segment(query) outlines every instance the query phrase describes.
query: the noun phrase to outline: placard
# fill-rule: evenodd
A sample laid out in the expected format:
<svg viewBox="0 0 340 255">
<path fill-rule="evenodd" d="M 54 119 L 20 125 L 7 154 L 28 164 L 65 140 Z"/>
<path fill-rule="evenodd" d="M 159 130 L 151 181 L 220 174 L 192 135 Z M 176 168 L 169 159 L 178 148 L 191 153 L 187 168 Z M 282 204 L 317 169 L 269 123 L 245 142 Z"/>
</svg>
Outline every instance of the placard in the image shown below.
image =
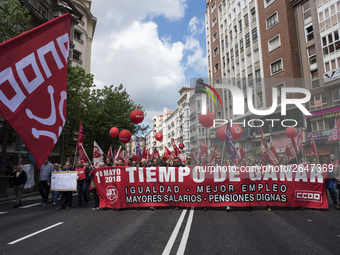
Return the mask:
<svg viewBox="0 0 340 255">
<path fill-rule="evenodd" d="M 70 171 L 66 172 L 62 171 L 60 172 L 52 172 L 51 183 L 51 191 L 76 191 L 77 189 L 77 180 L 78 172 L 76 171 Z"/>
</svg>

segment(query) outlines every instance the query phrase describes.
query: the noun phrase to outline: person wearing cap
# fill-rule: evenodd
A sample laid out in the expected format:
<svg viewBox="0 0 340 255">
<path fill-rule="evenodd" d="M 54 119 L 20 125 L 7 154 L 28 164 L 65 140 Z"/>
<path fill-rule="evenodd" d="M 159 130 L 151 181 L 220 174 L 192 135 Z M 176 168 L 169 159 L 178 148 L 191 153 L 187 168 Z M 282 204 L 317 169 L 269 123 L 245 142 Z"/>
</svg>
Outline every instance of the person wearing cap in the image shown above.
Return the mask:
<svg viewBox="0 0 340 255">
<path fill-rule="evenodd" d="M 82 199 L 84 196 L 84 204 L 86 206 L 88 201 L 87 192 L 87 184 L 86 179 L 89 174 L 89 169 L 83 164 L 86 163 L 82 160 L 78 161 L 78 167 L 74 170 L 78 172 L 77 190 L 78 194 L 78 206 L 79 206 L 83 205 Z"/>
</svg>

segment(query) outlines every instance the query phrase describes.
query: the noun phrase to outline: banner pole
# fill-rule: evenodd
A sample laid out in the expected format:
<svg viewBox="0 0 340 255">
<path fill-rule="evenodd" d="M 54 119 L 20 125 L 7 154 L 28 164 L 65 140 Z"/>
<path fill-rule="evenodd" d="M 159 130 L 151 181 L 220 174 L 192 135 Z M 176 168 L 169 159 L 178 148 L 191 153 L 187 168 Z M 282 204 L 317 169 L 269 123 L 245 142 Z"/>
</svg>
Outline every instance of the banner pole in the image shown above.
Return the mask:
<svg viewBox="0 0 340 255">
<path fill-rule="evenodd" d="M 74 168 L 76 159 L 76 155 L 78 147 L 76 147 L 75 155 L 74 156 L 74 160 L 72 168 Z"/>
<path fill-rule="evenodd" d="M 92 168 L 93 168 L 93 166 L 84 148 L 82 144 L 80 144 L 82 148 L 83 149 L 86 156 Z"/>
</svg>

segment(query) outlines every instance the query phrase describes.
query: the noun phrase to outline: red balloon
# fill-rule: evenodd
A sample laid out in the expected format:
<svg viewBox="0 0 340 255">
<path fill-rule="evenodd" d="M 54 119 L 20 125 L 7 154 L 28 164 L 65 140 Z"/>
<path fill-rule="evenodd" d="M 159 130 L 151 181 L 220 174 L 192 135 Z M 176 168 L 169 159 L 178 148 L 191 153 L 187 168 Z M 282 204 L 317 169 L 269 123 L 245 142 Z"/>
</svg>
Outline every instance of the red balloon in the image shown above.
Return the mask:
<svg viewBox="0 0 340 255">
<path fill-rule="evenodd" d="M 208 114 L 204 115 L 201 113 L 199 116 L 199 120 L 202 125 L 207 128 L 211 127 L 213 124 L 213 120 L 214 122 L 215 117 L 214 113 L 208 110 L 207 109 L 207 113 Z"/>
<path fill-rule="evenodd" d="M 130 119 L 133 123 L 137 124 L 142 122 L 144 119 L 144 115 L 142 111 L 138 109 L 134 110 L 130 113 Z"/>
<path fill-rule="evenodd" d="M 113 126 L 110 130 L 110 135 L 113 137 L 117 137 L 119 133 L 119 132 L 118 128 L 114 127 Z"/>
<path fill-rule="evenodd" d="M 288 127 L 285 132 L 286 132 L 287 137 L 292 138 L 292 139 L 296 137 L 297 135 L 297 130 L 293 127 Z"/>
<path fill-rule="evenodd" d="M 217 130 L 217 136 L 221 141 L 225 141 L 226 129 L 227 131 L 227 125 L 224 125 L 220 126 Z"/>
<path fill-rule="evenodd" d="M 237 140 L 242 137 L 243 133 L 243 129 L 240 125 L 234 124 L 236 125 L 232 125 L 231 129 L 231 133 L 233 138 L 233 140 Z"/>
<path fill-rule="evenodd" d="M 139 161 L 141 160 L 140 156 L 136 155 L 135 154 L 132 158 L 132 161 L 136 161 L 134 162 Z"/>
<path fill-rule="evenodd" d="M 124 143 L 128 143 L 131 139 L 131 132 L 128 130 L 122 130 L 119 134 L 119 140 Z"/>
<path fill-rule="evenodd" d="M 161 132 L 157 132 L 155 135 L 155 139 L 158 141 L 161 141 L 163 138 L 163 134 Z"/>
<path fill-rule="evenodd" d="M 180 142 L 179 147 L 181 150 L 185 147 L 184 143 L 181 143 Z"/>
</svg>

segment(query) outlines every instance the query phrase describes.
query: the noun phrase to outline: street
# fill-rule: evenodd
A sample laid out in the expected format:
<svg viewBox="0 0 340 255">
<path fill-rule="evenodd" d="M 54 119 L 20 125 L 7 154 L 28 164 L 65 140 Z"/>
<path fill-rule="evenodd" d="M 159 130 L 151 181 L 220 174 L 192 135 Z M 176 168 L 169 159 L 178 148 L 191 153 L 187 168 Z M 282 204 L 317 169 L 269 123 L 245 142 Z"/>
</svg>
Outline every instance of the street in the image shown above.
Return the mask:
<svg viewBox="0 0 340 255">
<path fill-rule="evenodd" d="M 92 210 L 93 200 L 86 206 L 76 207 L 77 197 L 72 198 L 74 207 L 70 210 L 57 210 L 50 203 L 46 206 L 42 206 L 40 196 L 24 198 L 22 208 L 13 208 L 13 202 L 1 202 L 0 207 L 0 248 L 1 254 L 227 254 L 338 254 L 340 235 L 340 228 L 338 221 L 340 212 L 335 210 L 332 205 L 328 211 L 306 209 L 303 211 L 292 207 L 288 212 L 278 207 L 273 207 L 271 212 L 267 211 L 265 207 L 255 207 L 250 213 L 244 208 L 235 208 L 229 213 L 223 208 L 209 208 L 206 212 L 199 208 L 181 208 L 177 210 L 170 208 L 157 208 L 156 212 L 143 207 L 139 212 L 135 209 L 121 210 Z"/>
</svg>

